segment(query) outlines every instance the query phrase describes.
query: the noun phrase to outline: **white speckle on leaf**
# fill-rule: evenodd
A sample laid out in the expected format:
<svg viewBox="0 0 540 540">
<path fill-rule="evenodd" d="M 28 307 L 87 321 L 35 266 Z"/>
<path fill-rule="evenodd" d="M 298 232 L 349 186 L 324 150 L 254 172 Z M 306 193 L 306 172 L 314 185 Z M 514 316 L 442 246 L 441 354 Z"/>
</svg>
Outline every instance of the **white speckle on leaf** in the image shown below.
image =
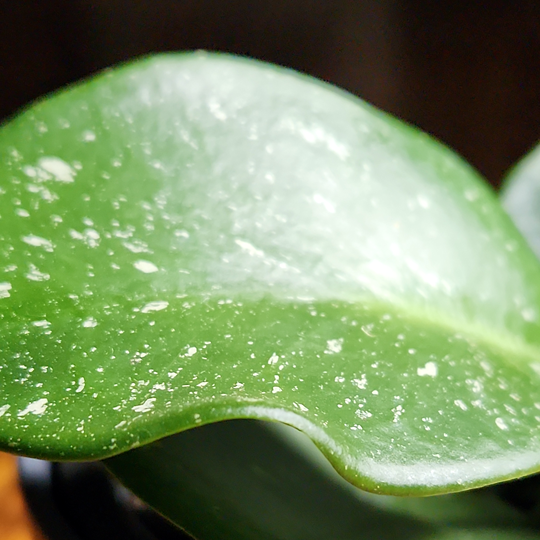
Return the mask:
<svg viewBox="0 0 540 540">
<path fill-rule="evenodd" d="M 361 419 L 366 419 L 372 417 L 372 413 L 369 412 L 362 409 L 358 409 L 355 411 L 355 415 Z"/>
<path fill-rule="evenodd" d="M 30 178 L 36 178 L 37 174 L 37 172 L 36 168 L 29 165 L 27 165 L 23 167 L 22 170 L 25 175 Z"/>
<path fill-rule="evenodd" d="M 342 338 L 338 338 L 340 339 L 332 339 L 327 341 L 327 346 L 325 351 L 323 352 L 326 354 L 334 354 L 339 353 L 342 351 L 342 347 L 344 339 Z"/>
<path fill-rule="evenodd" d="M 299 409 L 303 412 L 308 412 L 309 409 L 305 406 L 302 404 L 297 402 L 293 402 L 293 406 L 294 406 Z"/>
<path fill-rule="evenodd" d="M 275 365 L 279 361 L 279 357 L 274 351 L 268 361 L 269 366 L 270 365 Z"/>
<path fill-rule="evenodd" d="M 10 297 L 10 292 L 9 292 L 12 288 L 12 287 L 11 283 L 7 282 L 0 282 L 0 299 Z"/>
<path fill-rule="evenodd" d="M 223 110 L 221 107 L 221 104 L 214 99 L 211 99 L 208 104 L 209 109 L 212 115 L 217 119 L 221 121 L 223 121 L 227 119 L 227 115 Z"/>
<path fill-rule="evenodd" d="M 197 347 L 189 347 L 185 355 L 186 356 L 190 357 L 196 354 L 198 350 Z"/>
<path fill-rule="evenodd" d="M 251 256 L 262 257 L 264 257 L 264 251 L 258 249 L 254 246 L 248 242 L 238 239 L 236 239 L 235 242 L 240 248 Z"/>
<path fill-rule="evenodd" d="M 153 273 L 158 271 L 159 270 L 157 266 L 151 262 L 144 260 L 140 260 L 136 261 L 133 265 L 136 269 L 144 273 Z"/>
<path fill-rule="evenodd" d="M 405 410 L 402 405 L 397 405 L 396 407 L 392 409 L 393 414 L 394 412 L 393 423 L 397 423 L 398 422 L 400 417 L 405 411 Z"/>
<path fill-rule="evenodd" d="M 468 408 L 466 404 L 461 400 L 460 399 L 456 399 L 455 401 L 454 399 L 454 404 L 460 408 L 464 411 L 468 410 Z"/>
<path fill-rule="evenodd" d="M 84 235 L 81 233 L 73 229 L 70 229 L 69 232 L 71 238 L 78 240 L 84 240 Z"/>
<path fill-rule="evenodd" d="M 282 392 L 282 389 L 280 387 L 274 386 L 272 390 L 273 395 L 274 394 L 277 393 Z"/>
<path fill-rule="evenodd" d="M 349 148 L 339 141 L 329 132 L 320 126 L 314 125 L 309 126 L 297 121 L 291 119 L 287 119 L 282 122 L 282 127 L 294 133 L 298 133 L 304 140 L 310 144 L 326 146 L 328 150 L 343 160 L 347 159 L 350 155 Z"/>
<path fill-rule="evenodd" d="M 372 324 L 361 325 L 361 329 L 363 333 L 370 337 L 375 337 L 373 333 L 373 331 L 374 325 Z"/>
<path fill-rule="evenodd" d="M 48 399 L 42 398 L 30 403 L 29 403 L 27 407 L 17 413 L 17 417 L 23 417 L 30 413 L 37 415 L 41 415 L 46 411 L 48 404 Z"/>
<path fill-rule="evenodd" d="M 38 166 L 43 170 L 52 175 L 54 179 L 60 182 L 69 183 L 73 182 L 76 171 L 71 166 L 61 159 L 57 157 L 41 157 L 38 162 Z"/>
<path fill-rule="evenodd" d="M 69 233 L 72 239 L 84 241 L 89 247 L 94 248 L 98 246 L 100 242 L 100 235 L 95 229 L 87 228 L 82 233 L 72 229 L 69 230 Z"/>
<path fill-rule="evenodd" d="M 159 311 L 166 309 L 169 305 L 170 304 L 166 301 L 155 301 L 147 303 L 145 306 L 144 305 L 141 309 L 141 313 L 147 313 Z"/>
<path fill-rule="evenodd" d="M 47 239 L 31 234 L 26 236 L 22 237 L 22 240 L 27 244 L 36 247 L 40 247 L 44 249 L 49 252 L 53 251 L 54 247 L 51 241 Z"/>
<path fill-rule="evenodd" d="M 91 317 L 88 318 L 82 322 L 82 327 L 87 328 L 93 328 L 97 326 L 99 324 L 98 323 L 95 318 Z"/>
<path fill-rule="evenodd" d="M 360 379 L 356 378 L 351 381 L 354 385 L 358 387 L 359 389 L 364 390 L 366 389 L 368 383 L 367 378 L 365 374 L 362 374 L 361 378 Z"/>
<path fill-rule="evenodd" d="M 495 419 L 495 423 L 499 429 L 503 430 L 507 430 L 509 429 L 507 425 L 502 418 L 498 417 Z"/>
<path fill-rule="evenodd" d="M 76 393 L 79 393 L 83 391 L 85 387 L 85 381 L 84 377 L 80 377 L 78 381 L 78 386 L 76 390 Z"/>
<path fill-rule="evenodd" d="M 29 270 L 30 271 L 25 274 L 26 278 L 32 281 L 46 281 L 50 279 L 50 275 L 46 273 L 42 272 L 41 273 L 35 265 L 31 264 L 29 266 Z"/>
<path fill-rule="evenodd" d="M 427 362 L 423 368 L 421 367 L 417 368 L 417 374 L 420 376 L 428 376 L 433 377 L 437 376 L 438 372 L 438 369 L 436 363 L 432 362 Z"/>
<path fill-rule="evenodd" d="M 151 253 L 151 250 L 149 249 L 147 244 L 139 240 L 134 240 L 130 242 L 126 241 L 122 242 L 123 246 L 133 253 L 141 253 L 145 252 L 147 253 Z"/>
<path fill-rule="evenodd" d="M 317 204 L 321 205 L 328 213 L 335 213 L 335 208 L 333 204 L 321 195 L 317 193 L 316 192 L 313 196 L 313 201 Z"/>
<path fill-rule="evenodd" d="M 52 324 L 49 321 L 45 320 L 38 320 L 32 322 L 32 325 L 36 327 L 47 328 Z"/>
<path fill-rule="evenodd" d="M 154 403 L 156 400 L 156 398 L 150 398 L 145 401 L 145 402 L 140 405 L 138 405 L 131 408 L 136 412 L 143 413 L 144 413 L 149 411 L 154 408 Z"/>
<path fill-rule="evenodd" d="M 100 235 L 95 229 L 89 228 L 84 230 L 84 234 L 86 242 L 89 246 L 93 248 L 98 246 L 100 241 Z"/>
<path fill-rule="evenodd" d="M 472 392 L 477 393 L 481 393 L 483 390 L 483 386 L 481 382 L 479 380 L 475 379 L 466 379 L 466 381 L 465 382 Z"/>
<path fill-rule="evenodd" d="M 134 365 L 141 362 L 143 358 L 147 356 L 150 353 L 148 353 L 137 351 L 134 355 L 130 360 L 130 362 L 133 366 Z"/>
<path fill-rule="evenodd" d="M 0 407 L 0 417 L 4 416 L 5 413 L 9 410 L 10 406 L 11 405 L 7 404 Z"/>
</svg>

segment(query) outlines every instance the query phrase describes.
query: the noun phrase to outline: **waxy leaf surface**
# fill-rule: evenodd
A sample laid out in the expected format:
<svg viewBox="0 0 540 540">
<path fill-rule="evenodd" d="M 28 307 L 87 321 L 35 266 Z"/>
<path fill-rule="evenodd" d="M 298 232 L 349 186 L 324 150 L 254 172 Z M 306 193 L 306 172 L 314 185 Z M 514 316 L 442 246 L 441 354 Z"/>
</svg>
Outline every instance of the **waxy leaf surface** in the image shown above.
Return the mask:
<svg viewBox="0 0 540 540">
<path fill-rule="evenodd" d="M 106 460 L 106 465 L 127 486 L 178 525 L 200 540 L 325 540 L 329 538 L 344 540 L 388 540 L 398 538 L 409 540 L 438 540 L 463 537 L 466 532 L 469 539 L 488 538 L 486 531 L 492 532 L 491 538 L 540 538 L 534 531 L 536 523 L 533 519 L 506 503 L 489 488 L 432 497 L 391 497 L 371 494 L 356 488 L 341 478 L 308 438 L 292 428 L 278 424 L 245 420 L 216 423 L 183 432 Z"/>
<path fill-rule="evenodd" d="M 1 447 L 37 457 L 71 459 L 104 458 L 196 426 L 227 419 L 244 418 L 282 421 L 308 434 L 345 478 L 367 490 L 399 494 L 448 492 L 488 483 L 540 469 L 540 269 L 535 257 L 481 179 L 456 156 L 433 140 L 333 87 L 277 67 L 219 55 L 187 54 L 157 57 L 115 70 L 40 102 L 3 127 L 0 133 L 0 438 Z"/>
<path fill-rule="evenodd" d="M 503 205 L 538 257 L 540 257 L 540 148 L 537 147 L 522 159 L 510 172 L 504 184 L 502 192 Z"/>
</svg>

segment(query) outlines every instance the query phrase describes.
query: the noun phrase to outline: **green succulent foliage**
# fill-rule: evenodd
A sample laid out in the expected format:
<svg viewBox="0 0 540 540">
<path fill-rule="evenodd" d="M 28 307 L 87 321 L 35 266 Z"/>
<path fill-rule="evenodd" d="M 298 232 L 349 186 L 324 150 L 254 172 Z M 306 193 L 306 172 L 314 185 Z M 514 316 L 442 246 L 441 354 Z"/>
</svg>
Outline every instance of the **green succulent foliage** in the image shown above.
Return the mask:
<svg viewBox="0 0 540 540">
<path fill-rule="evenodd" d="M 145 463 L 183 441 L 209 431 L 193 430 L 127 453 L 121 453 L 197 426 L 232 419 L 255 419 L 286 423 L 306 433 L 346 480 L 376 493 L 422 495 L 459 491 L 540 470 L 540 265 L 490 190 L 471 168 L 434 140 L 337 89 L 285 69 L 221 55 L 183 54 L 155 57 L 113 70 L 36 104 L 0 129 L 0 446 L 13 452 L 51 459 L 100 459 L 118 455 L 107 463 L 129 485 L 137 487 Z M 148 501 L 170 514 L 148 481 Z"/>
<path fill-rule="evenodd" d="M 509 174 L 504 184 L 501 194 L 504 206 L 518 228 L 527 240 L 536 254 L 540 259 L 540 147 L 537 147 L 518 163 Z"/>
<path fill-rule="evenodd" d="M 356 488 L 341 478 L 309 439 L 295 430 L 279 424 L 243 420 L 218 423 L 187 431 L 106 460 L 106 464 L 122 482 L 178 525 L 200 540 L 325 540 L 329 538 L 344 540 L 389 540 L 397 538 L 408 540 L 478 539 L 493 538 L 538 539 L 538 520 L 534 512 L 525 512 L 512 507 L 491 489 L 421 498 L 373 495 Z"/>
</svg>

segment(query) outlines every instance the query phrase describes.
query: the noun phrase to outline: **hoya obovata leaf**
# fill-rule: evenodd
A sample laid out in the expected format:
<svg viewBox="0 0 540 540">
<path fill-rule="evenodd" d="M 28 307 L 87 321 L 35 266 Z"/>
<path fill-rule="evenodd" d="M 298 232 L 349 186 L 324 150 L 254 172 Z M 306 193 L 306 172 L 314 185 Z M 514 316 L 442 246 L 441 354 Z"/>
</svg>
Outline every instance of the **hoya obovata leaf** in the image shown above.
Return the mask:
<svg viewBox="0 0 540 540">
<path fill-rule="evenodd" d="M 525 514 L 507 504 L 489 488 L 433 497 L 392 497 L 370 494 L 355 488 L 340 477 L 310 441 L 294 429 L 270 423 L 244 420 L 218 423 L 180 433 L 104 461 L 119 479 L 170 519 L 200 540 L 326 540 L 333 537 L 342 540 L 445 540 L 461 538 L 476 540 L 487 538 L 538 539 L 540 535 L 534 532 L 536 522 L 534 516 Z"/>
<path fill-rule="evenodd" d="M 113 70 L 40 102 L 4 126 L 0 133 L 0 443 L 4 449 L 48 459 L 101 459 L 193 427 L 227 419 L 248 418 L 285 422 L 307 433 L 346 479 L 370 491 L 399 494 L 452 492 L 540 470 L 540 266 L 482 179 L 455 155 L 425 135 L 330 86 L 277 67 L 221 55 L 183 54 L 152 58 Z"/>
<path fill-rule="evenodd" d="M 503 204 L 518 228 L 527 240 L 534 251 L 540 258 L 540 148 L 537 147 L 518 163 L 509 174 L 502 191 Z"/>
</svg>

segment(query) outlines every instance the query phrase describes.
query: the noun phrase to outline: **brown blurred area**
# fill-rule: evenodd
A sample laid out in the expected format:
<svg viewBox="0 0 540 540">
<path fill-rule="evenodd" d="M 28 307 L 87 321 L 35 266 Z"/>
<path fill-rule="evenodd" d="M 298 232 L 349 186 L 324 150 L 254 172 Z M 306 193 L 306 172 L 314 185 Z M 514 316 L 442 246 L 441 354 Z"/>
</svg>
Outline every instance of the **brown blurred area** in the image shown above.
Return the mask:
<svg viewBox="0 0 540 540">
<path fill-rule="evenodd" d="M 505 170 L 538 140 L 540 133 L 540 4 L 537 0 L 473 2 L 458 0 L 235 0 L 37 0 L 0 0 L 0 118 L 5 118 L 32 99 L 104 67 L 135 56 L 161 50 L 212 49 L 247 55 L 298 69 L 334 83 L 433 134 L 462 154 L 497 186 Z"/>
<path fill-rule="evenodd" d="M 25 506 L 20 488 L 18 483 L 16 463 L 15 457 L 4 453 L 0 453 L 0 540 L 45 540 L 35 530 L 32 524 Z"/>
</svg>

